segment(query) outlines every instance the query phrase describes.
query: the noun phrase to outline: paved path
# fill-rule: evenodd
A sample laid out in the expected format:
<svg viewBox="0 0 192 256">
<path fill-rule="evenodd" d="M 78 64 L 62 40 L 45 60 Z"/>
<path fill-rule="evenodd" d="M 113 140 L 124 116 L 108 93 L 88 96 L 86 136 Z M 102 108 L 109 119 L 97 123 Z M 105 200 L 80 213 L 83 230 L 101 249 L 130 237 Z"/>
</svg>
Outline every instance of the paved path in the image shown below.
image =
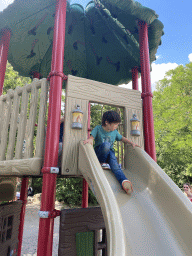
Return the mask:
<svg viewBox="0 0 192 256">
<path fill-rule="evenodd" d="M 40 204 L 36 204 L 32 203 L 33 204 L 27 204 L 26 209 L 23 238 L 22 248 L 21 255 L 24 256 L 36 256 L 37 254 L 37 243 L 38 239 L 39 221 L 38 212 L 40 208 Z M 54 223 L 54 228 L 53 247 L 53 252 L 52 256 L 57 256 L 58 254 L 59 233 L 59 227 L 60 217 L 56 217 Z M 56 209 L 61 209 L 61 204 L 56 204 Z"/>
</svg>

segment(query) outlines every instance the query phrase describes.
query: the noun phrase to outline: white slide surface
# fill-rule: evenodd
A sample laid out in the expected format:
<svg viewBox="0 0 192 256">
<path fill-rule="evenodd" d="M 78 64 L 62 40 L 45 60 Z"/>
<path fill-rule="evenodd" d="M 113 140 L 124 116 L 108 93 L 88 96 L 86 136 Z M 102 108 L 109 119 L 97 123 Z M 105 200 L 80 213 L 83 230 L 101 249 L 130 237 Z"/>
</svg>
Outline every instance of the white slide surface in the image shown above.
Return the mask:
<svg viewBox="0 0 192 256">
<path fill-rule="evenodd" d="M 127 168 L 124 172 L 127 178 L 132 182 L 134 191 L 131 196 L 126 194 L 123 190 L 113 174 L 110 170 L 103 170 L 95 154 L 93 147 L 89 144 L 84 145 L 81 140 L 79 148 L 79 169 L 89 184 L 97 199 L 101 207 L 107 231 L 107 244 L 108 256 L 123 256 L 127 255 L 148 256 L 177 256 L 184 255 L 188 256 L 192 255 L 192 204 L 183 193 L 169 177 L 164 172 L 157 164 L 145 151 L 138 147 L 135 148 L 129 147 L 125 156 Z"/>
</svg>

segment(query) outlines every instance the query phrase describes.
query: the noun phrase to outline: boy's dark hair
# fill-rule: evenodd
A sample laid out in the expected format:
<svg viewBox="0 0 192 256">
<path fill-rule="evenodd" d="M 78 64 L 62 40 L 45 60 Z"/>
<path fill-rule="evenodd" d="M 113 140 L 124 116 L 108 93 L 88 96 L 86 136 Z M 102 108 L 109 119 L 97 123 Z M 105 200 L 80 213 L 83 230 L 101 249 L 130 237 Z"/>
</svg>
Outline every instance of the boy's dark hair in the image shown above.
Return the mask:
<svg viewBox="0 0 192 256">
<path fill-rule="evenodd" d="M 102 126 L 105 126 L 105 121 L 109 122 L 110 123 L 119 123 L 121 122 L 121 118 L 119 114 L 117 112 L 110 110 L 112 111 L 108 111 L 103 114 L 102 121 Z"/>
</svg>

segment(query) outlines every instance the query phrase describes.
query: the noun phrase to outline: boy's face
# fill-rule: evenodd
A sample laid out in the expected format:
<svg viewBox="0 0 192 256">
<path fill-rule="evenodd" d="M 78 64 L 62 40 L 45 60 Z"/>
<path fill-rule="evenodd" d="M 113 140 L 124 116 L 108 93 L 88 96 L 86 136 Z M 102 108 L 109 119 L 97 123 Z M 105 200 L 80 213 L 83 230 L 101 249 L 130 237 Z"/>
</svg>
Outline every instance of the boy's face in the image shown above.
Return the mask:
<svg viewBox="0 0 192 256">
<path fill-rule="evenodd" d="M 113 131 L 117 129 L 119 125 L 119 123 L 110 123 L 107 121 L 106 120 L 105 125 L 106 130 L 111 131 Z"/>
</svg>

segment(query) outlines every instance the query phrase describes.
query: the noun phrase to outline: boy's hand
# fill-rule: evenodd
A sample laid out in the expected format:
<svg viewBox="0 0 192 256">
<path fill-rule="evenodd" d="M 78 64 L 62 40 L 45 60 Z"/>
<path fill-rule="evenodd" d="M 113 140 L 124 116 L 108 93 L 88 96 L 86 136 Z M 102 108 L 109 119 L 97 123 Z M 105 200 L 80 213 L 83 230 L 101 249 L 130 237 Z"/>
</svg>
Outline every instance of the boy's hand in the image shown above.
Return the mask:
<svg viewBox="0 0 192 256">
<path fill-rule="evenodd" d="M 126 143 L 129 144 L 134 148 L 135 148 L 136 144 L 130 141 Z"/>
<path fill-rule="evenodd" d="M 127 144 L 130 144 L 134 149 L 137 145 L 137 147 L 141 147 L 136 144 L 130 141 L 125 137 L 122 137 L 122 141 Z"/>
<path fill-rule="evenodd" d="M 87 145 L 87 143 L 92 145 L 93 147 L 93 138 L 89 138 L 89 139 L 83 141 L 84 146 L 86 143 Z"/>
<path fill-rule="evenodd" d="M 130 144 L 133 148 L 137 147 L 141 147 L 140 146 L 130 141 L 128 144 Z"/>
</svg>

